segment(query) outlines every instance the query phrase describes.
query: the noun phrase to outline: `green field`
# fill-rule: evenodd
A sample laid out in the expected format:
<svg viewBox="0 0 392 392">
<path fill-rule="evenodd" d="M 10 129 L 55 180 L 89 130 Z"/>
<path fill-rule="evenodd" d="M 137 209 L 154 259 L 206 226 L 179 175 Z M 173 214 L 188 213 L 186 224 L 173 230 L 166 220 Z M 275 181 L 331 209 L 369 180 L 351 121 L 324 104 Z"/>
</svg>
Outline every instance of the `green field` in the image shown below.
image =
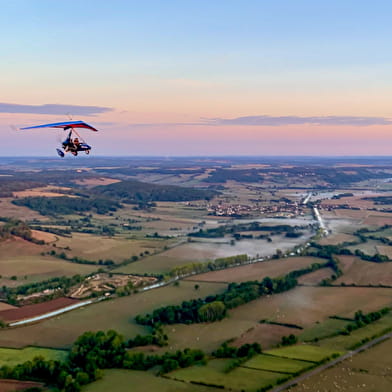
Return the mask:
<svg viewBox="0 0 392 392">
<path fill-rule="evenodd" d="M 324 347 L 336 348 L 338 350 L 348 350 L 354 345 L 358 344 L 362 341 L 366 339 L 370 339 L 373 337 L 381 334 L 389 329 L 392 329 L 392 315 L 388 314 L 379 320 L 359 329 L 352 332 L 348 335 L 340 335 L 327 339 L 318 342 Z"/>
<path fill-rule="evenodd" d="M 149 372 L 125 370 L 113 370 L 105 370 L 103 374 L 103 378 L 87 386 L 82 389 L 83 392 L 105 392 L 109 391 L 122 392 L 144 392 L 148 391 L 171 392 L 213 392 L 215 389 L 181 382 L 166 378 L 156 376 Z"/>
<path fill-rule="evenodd" d="M 27 348 L 21 349 L 0 348 L 0 367 L 5 365 L 10 366 L 14 366 L 21 363 L 31 360 L 38 356 L 42 356 L 47 360 L 58 360 L 60 361 L 65 359 L 67 355 L 67 352 L 63 350 L 59 350 L 49 349 L 37 347 L 25 347 Z"/>
<path fill-rule="evenodd" d="M 285 373 L 295 373 L 303 371 L 313 366 L 309 362 L 301 361 L 300 360 L 278 357 L 271 355 L 260 354 L 252 358 L 241 366 L 252 368 L 269 371 L 273 371 Z"/>
<path fill-rule="evenodd" d="M 266 354 L 274 355 L 276 356 L 301 360 L 314 362 L 318 362 L 323 360 L 331 356 L 336 353 L 340 354 L 341 353 L 338 348 L 333 348 L 335 346 L 330 346 L 331 348 L 323 347 L 313 345 L 303 344 L 278 348 L 266 351 Z"/>
<path fill-rule="evenodd" d="M 50 319 L 45 320 L 39 323 L 13 329 L 9 329 L 0 331 L 0 345 L 8 347 L 22 347 L 29 345 L 60 348 L 69 347 L 77 337 L 86 331 L 92 331 L 114 329 L 128 338 L 140 333 L 146 333 L 147 329 L 143 326 L 136 324 L 134 320 L 135 315 L 147 313 L 158 307 L 173 304 L 178 304 L 187 299 L 203 297 L 221 292 L 226 288 L 226 284 L 214 283 L 201 283 L 196 291 L 192 282 L 180 282 L 178 286 L 171 285 L 124 297 L 102 302 L 71 311 Z"/>
<path fill-rule="evenodd" d="M 347 321 L 335 319 L 328 319 L 322 322 L 314 324 L 314 326 L 310 327 L 303 332 L 297 337 L 302 341 L 311 341 L 316 338 L 321 339 L 327 337 L 336 332 L 344 328 L 348 323 Z"/>
<path fill-rule="evenodd" d="M 206 366 L 193 366 L 189 368 L 182 369 L 169 373 L 168 376 L 174 379 L 190 382 L 203 383 L 215 386 L 219 388 L 225 388 L 236 391 L 256 391 L 265 386 L 274 384 L 279 380 L 288 377 L 287 375 L 271 372 L 240 367 L 234 369 L 227 373 L 225 369 L 232 360 L 222 359 L 210 360 Z"/>
<path fill-rule="evenodd" d="M 389 339 L 336 365 L 299 383 L 294 387 L 287 390 L 293 392 L 325 391 L 343 391 L 347 390 L 352 391 L 375 392 L 390 392 L 392 389 L 392 379 L 390 375 L 392 364 L 392 358 L 391 354 L 392 348 L 392 339 Z"/>
</svg>

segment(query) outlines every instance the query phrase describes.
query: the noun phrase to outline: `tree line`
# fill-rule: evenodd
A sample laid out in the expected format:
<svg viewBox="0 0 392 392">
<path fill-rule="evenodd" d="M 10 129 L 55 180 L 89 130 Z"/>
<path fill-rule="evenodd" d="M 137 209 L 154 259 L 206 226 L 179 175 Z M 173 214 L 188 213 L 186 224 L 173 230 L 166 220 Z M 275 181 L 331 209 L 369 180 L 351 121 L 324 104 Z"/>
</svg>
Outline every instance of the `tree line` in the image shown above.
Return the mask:
<svg viewBox="0 0 392 392">
<path fill-rule="evenodd" d="M 274 235 L 286 234 L 286 236 L 294 236 L 294 237 L 302 235 L 302 232 L 299 230 L 304 228 L 304 226 L 294 226 L 282 224 L 283 225 L 263 225 L 258 222 L 250 222 L 252 223 L 243 224 L 220 226 L 216 228 L 205 229 L 201 229 L 196 232 L 190 233 L 187 235 L 192 237 L 209 238 L 219 238 L 223 237 L 228 234 L 232 235 L 235 238 L 239 239 L 242 237 L 237 233 L 241 232 L 252 231 L 269 232 L 268 236 L 261 234 L 259 238 L 264 238 L 269 236 Z"/>
<path fill-rule="evenodd" d="M 69 197 L 65 196 L 53 197 L 43 197 L 39 196 L 35 197 L 31 196 L 32 197 L 19 198 L 12 201 L 13 204 L 20 206 L 25 206 L 39 212 L 42 215 L 54 216 L 59 214 L 66 215 L 75 213 L 79 213 L 91 211 L 95 211 L 99 214 L 105 214 L 109 212 L 114 211 L 121 207 L 120 203 L 117 201 L 100 197 Z"/>
</svg>

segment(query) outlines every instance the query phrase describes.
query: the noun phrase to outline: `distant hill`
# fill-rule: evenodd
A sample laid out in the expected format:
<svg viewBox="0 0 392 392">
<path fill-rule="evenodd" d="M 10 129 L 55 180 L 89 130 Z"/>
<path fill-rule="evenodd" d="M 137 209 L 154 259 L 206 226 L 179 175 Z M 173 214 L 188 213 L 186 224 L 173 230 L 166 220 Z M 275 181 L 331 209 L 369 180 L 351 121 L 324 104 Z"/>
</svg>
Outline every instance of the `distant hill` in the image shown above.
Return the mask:
<svg viewBox="0 0 392 392">
<path fill-rule="evenodd" d="M 174 202 L 204 199 L 208 200 L 217 195 L 217 192 L 212 190 L 206 190 L 194 188 L 190 188 L 171 185 L 165 185 L 146 183 L 134 180 L 128 180 L 108 185 L 98 186 L 94 188 L 94 194 L 116 199 L 122 202 L 132 204 L 153 202 L 160 201 L 172 201 Z"/>
</svg>

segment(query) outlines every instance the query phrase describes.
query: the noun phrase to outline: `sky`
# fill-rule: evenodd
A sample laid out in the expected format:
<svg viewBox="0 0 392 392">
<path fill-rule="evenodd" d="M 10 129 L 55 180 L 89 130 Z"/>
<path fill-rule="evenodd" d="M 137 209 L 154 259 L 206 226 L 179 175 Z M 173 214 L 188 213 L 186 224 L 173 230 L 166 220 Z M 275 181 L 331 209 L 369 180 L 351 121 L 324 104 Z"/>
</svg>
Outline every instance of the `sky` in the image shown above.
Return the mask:
<svg viewBox="0 0 392 392">
<path fill-rule="evenodd" d="M 392 144 L 392 62 L 391 25 L 392 1 L 342 0 L 316 1 L 293 0 L 189 0 L 185 1 L 119 0 L 0 0 L 0 156 L 51 156 L 65 132 L 55 130 L 19 131 L 20 127 L 67 120 L 69 115 L 76 120 L 83 120 L 99 129 L 98 133 L 82 133 L 96 155 L 147 155 L 170 156 L 223 155 L 390 155 Z"/>
</svg>

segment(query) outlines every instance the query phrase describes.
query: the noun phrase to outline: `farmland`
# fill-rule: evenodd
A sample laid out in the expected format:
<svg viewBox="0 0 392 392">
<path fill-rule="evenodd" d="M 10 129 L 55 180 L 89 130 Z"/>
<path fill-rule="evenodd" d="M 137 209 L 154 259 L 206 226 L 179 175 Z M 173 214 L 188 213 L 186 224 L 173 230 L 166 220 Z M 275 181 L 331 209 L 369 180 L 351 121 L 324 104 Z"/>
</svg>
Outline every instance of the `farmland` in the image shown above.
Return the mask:
<svg viewBox="0 0 392 392">
<path fill-rule="evenodd" d="M 157 390 L 210 391 L 216 388 L 191 383 L 203 383 L 237 391 L 254 391 L 277 383 L 323 360 L 391 327 L 391 315 L 344 335 L 336 335 L 358 311 L 371 312 L 391 305 L 392 263 L 366 261 L 358 256 L 338 254 L 340 244 L 357 240 L 359 244 L 348 246 L 352 252 L 359 250 L 367 255 L 392 254 L 387 240 L 392 238 L 392 230 L 382 226 L 392 221 L 389 206 L 364 197 L 389 197 L 392 191 L 375 193 L 365 185 L 364 177 L 384 187 L 384 179 L 390 177 L 390 166 L 353 166 L 348 169 L 322 162 L 314 165 L 307 162 L 246 162 L 227 159 L 187 161 L 178 160 L 137 162 L 97 159 L 96 165 L 70 170 L 54 166 L 49 169 L 38 161 L 36 170 L 24 172 L 23 166 L 12 172 L 13 181 L 0 179 L 6 186 L 0 201 L 0 225 L 5 225 L 10 217 L 22 219 L 32 236 L 8 233 L 0 243 L 0 270 L 3 300 L 12 303 L 0 302 L 0 317 L 5 323 L 41 314 L 78 301 L 67 297 L 53 298 L 38 295 L 45 290 L 45 281 L 51 278 L 81 276 L 67 286 L 62 295 L 84 299 L 101 296 L 108 299 L 35 323 L 13 328 L 5 326 L 0 331 L 0 342 L 5 360 L 13 364 L 40 351 L 48 359 L 57 352 L 49 349 L 68 349 L 83 332 L 113 329 L 128 339 L 158 333 L 155 329 L 136 323 L 135 316 L 149 313 L 158 308 L 223 292 L 229 284 L 282 277 L 293 271 L 303 270 L 313 264 L 327 264 L 333 268 L 321 268 L 299 276 L 297 287 L 278 294 L 266 294 L 254 300 L 225 310 L 227 314 L 221 321 L 163 325 L 158 334 L 167 335 L 167 346 L 149 342 L 146 346 L 129 346 L 133 352 L 175 353 L 178 349 L 201 348 L 207 355 L 209 363 L 170 371 L 163 377 L 156 377 L 157 367 L 147 372 L 115 369 L 105 370 L 103 379 L 83 388 L 87 391 L 128 388 Z M 260 343 L 264 352 L 228 371 L 234 359 L 211 359 L 210 354 L 225 342 L 238 348 L 247 343 Z M 243 254 L 244 261 L 265 259 L 251 264 L 222 269 L 212 260 Z M 54 214 L 45 203 L 19 205 L 26 197 L 51 199 L 60 196 L 67 199 Z M 206 263 L 206 272 L 186 277 L 172 271 L 176 267 L 200 263 Z M 10 288 L 24 286 L 42 303 L 23 302 Z M 162 287 L 144 291 L 141 285 L 167 281 L 169 276 L 178 280 Z M 329 232 L 323 233 L 313 215 L 313 206 L 317 207 Z M 300 344 L 279 348 L 283 338 L 292 335 Z M 368 238 L 360 242 L 359 228 L 370 230 L 362 233 L 364 237 L 381 236 L 387 239 Z M 98 195 L 103 198 L 103 210 L 93 206 Z M 75 199 L 83 199 L 87 209 L 76 209 Z M 22 186 L 27 178 L 38 185 L 26 188 Z M 360 185 L 353 180 L 361 178 L 362 189 L 353 189 Z M 317 244 L 337 247 L 317 248 Z M 36 291 L 33 282 L 42 283 Z"/>
<path fill-rule="evenodd" d="M 106 370 L 103 375 L 102 379 L 91 384 L 84 388 L 82 392 L 105 392 L 109 390 L 114 390 L 118 392 L 128 392 L 131 386 L 133 392 L 157 391 L 164 392 L 211 392 L 211 388 L 181 382 L 166 378 L 158 377 L 149 372 L 122 370 Z"/>
<path fill-rule="evenodd" d="M 348 350 L 361 343 L 367 341 L 384 333 L 389 332 L 392 328 L 392 316 L 388 315 L 381 319 L 369 325 L 363 327 L 350 333 L 349 336 L 340 335 L 327 339 L 321 341 L 320 344 L 324 347 L 335 348 L 339 350 Z"/>
<path fill-rule="evenodd" d="M 280 357 L 293 359 L 311 362 L 319 362 L 335 354 L 340 354 L 339 349 L 331 346 L 331 348 L 320 347 L 315 345 L 301 344 L 303 345 L 298 345 L 287 347 L 278 348 L 266 351 L 266 354 L 273 355 Z"/>
<path fill-rule="evenodd" d="M 138 313 L 147 313 L 158 306 L 166 304 L 179 303 L 185 299 L 196 298 L 223 291 L 226 285 L 210 283 L 200 284 L 196 291 L 192 282 L 182 282 L 177 286 L 172 285 L 124 297 L 98 303 L 60 315 L 42 322 L 17 328 L 0 331 L 0 346 L 9 347 L 23 347 L 29 345 L 60 348 L 69 347 L 74 340 L 85 331 L 91 330 L 93 331 L 111 329 L 115 329 L 128 338 L 132 337 L 138 333 L 147 333 L 146 329 L 135 323 L 134 318 Z"/>
<path fill-rule="evenodd" d="M 294 392 L 302 392 L 312 390 L 337 390 L 344 389 L 359 390 L 367 392 L 375 391 L 386 392 L 391 390 L 392 386 L 392 382 L 390 377 L 391 361 L 392 340 L 389 339 L 367 350 L 352 357 L 337 365 L 307 379 L 300 382 L 296 387 L 292 387 L 287 391 Z"/>
<path fill-rule="evenodd" d="M 374 289 L 370 288 L 340 287 L 298 287 L 288 292 L 261 298 L 229 311 L 229 317 L 218 322 L 187 325 L 180 324 L 167 326 L 165 330 L 169 337 L 169 350 L 176 350 L 187 346 L 200 348 L 208 351 L 214 349 L 224 342 L 248 334 L 257 340 L 257 336 L 263 336 L 259 342 L 265 347 L 269 347 L 284 335 L 301 333 L 301 329 L 284 328 L 277 334 L 275 328 L 260 329 L 265 333 L 257 333 L 260 320 L 267 319 L 274 322 L 298 325 L 305 329 L 312 328 L 319 322 L 327 320 L 329 316 L 336 315 L 344 317 L 352 317 L 356 310 L 361 309 L 366 312 L 377 310 L 391 303 L 390 290 L 381 288 Z M 250 330 L 255 327 L 254 335 Z"/>
<path fill-rule="evenodd" d="M 0 348 L 0 366 L 8 365 L 9 366 L 13 366 L 26 361 L 35 359 L 33 357 L 41 356 L 46 358 L 49 360 L 63 360 L 67 354 L 67 351 L 48 349 L 36 347 L 25 347 L 27 348 L 20 349 Z"/>
<path fill-rule="evenodd" d="M 19 238 L 5 241 L 0 243 L 0 266 L 1 284 L 9 284 L 13 286 L 27 282 L 43 280 L 48 277 L 65 276 L 70 276 L 78 274 L 87 274 L 97 269 L 96 267 L 89 265 L 83 265 L 69 262 L 52 257 L 41 255 L 41 252 L 46 249 L 42 246 L 31 243 Z M 9 280 L 13 275 L 16 279 Z"/>
<path fill-rule="evenodd" d="M 284 259 L 270 260 L 266 261 L 219 271 L 209 272 L 188 278 L 186 279 L 194 281 L 227 282 L 243 282 L 253 280 L 261 280 L 265 277 L 277 277 L 285 275 L 291 271 L 298 270 L 309 266 L 314 263 L 324 263 L 326 260 L 310 257 L 292 257 Z"/>
<path fill-rule="evenodd" d="M 180 380 L 187 382 L 201 383 L 222 388 L 229 388 L 235 391 L 239 391 L 243 390 L 250 391 L 256 391 L 260 388 L 274 383 L 285 376 L 282 374 L 241 367 L 235 369 L 226 374 L 224 370 L 229 364 L 230 360 L 218 360 L 209 361 L 206 366 L 195 366 L 185 369 L 175 371 L 169 374 L 169 378 Z"/>
<path fill-rule="evenodd" d="M 313 366 L 307 362 L 295 359 L 285 358 L 283 352 L 282 356 L 269 355 L 263 354 L 257 355 L 248 361 L 241 366 L 257 369 L 269 371 L 273 371 L 283 373 L 295 373 L 303 371 Z"/>
<path fill-rule="evenodd" d="M 345 283 L 345 284 L 368 285 L 381 285 L 392 286 L 392 263 L 385 263 L 381 264 L 364 261 L 354 256 L 339 256 L 343 271 L 343 275 L 336 282 L 336 284 L 340 284 Z"/>
</svg>

